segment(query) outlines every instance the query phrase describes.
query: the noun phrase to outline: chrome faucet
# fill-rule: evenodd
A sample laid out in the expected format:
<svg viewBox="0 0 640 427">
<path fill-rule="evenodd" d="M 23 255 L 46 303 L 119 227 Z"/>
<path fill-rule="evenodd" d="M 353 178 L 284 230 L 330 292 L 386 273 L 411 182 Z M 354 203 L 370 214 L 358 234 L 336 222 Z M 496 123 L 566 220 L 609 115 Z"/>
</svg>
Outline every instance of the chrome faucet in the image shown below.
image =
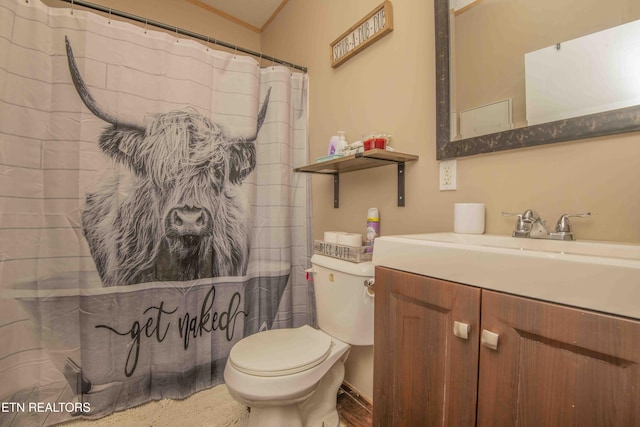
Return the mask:
<svg viewBox="0 0 640 427">
<path fill-rule="evenodd" d="M 555 231 L 551 232 L 546 228 L 546 223 L 538 214 L 535 210 L 528 209 L 521 214 L 516 213 L 502 212 L 502 216 L 518 216 L 512 237 L 545 239 L 560 240 L 576 240 L 571 228 L 569 218 L 572 217 L 587 217 L 591 215 L 590 212 L 575 214 L 563 214 L 558 220 L 555 227 Z"/>
</svg>

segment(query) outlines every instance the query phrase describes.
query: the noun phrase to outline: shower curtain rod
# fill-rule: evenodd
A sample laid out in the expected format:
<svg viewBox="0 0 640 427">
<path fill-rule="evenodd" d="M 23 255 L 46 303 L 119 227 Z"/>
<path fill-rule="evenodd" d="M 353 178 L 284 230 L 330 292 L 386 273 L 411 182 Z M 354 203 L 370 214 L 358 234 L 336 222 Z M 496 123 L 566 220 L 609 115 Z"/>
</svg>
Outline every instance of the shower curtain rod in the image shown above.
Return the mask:
<svg viewBox="0 0 640 427">
<path fill-rule="evenodd" d="M 145 18 L 125 12 L 114 10 L 110 8 L 80 0 L 60 0 L 73 6 L 76 5 L 106 13 L 119 17 L 124 18 L 155 27 L 174 32 L 178 34 L 194 38 L 203 41 L 224 47 L 256 57 L 289 67 L 307 73 L 307 67 L 298 65 L 270 56 L 257 52 L 229 43 L 183 29 Z"/>
</svg>

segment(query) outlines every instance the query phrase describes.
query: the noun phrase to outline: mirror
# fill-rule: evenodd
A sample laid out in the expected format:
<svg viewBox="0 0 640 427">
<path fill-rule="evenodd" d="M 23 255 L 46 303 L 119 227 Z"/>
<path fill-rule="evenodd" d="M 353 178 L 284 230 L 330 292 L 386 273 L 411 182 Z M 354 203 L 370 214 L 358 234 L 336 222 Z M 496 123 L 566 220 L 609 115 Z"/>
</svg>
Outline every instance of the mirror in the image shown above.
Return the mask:
<svg viewBox="0 0 640 427">
<path fill-rule="evenodd" d="M 527 126 L 524 70 L 525 54 L 546 46 L 530 47 L 519 56 L 521 76 L 512 78 L 519 81 L 520 89 L 516 90 L 514 95 L 508 94 L 507 98 L 511 99 L 508 110 L 510 115 L 513 110 L 513 129 L 465 138 L 456 135 L 458 131 L 457 119 L 451 126 L 452 108 L 460 98 L 454 99 L 450 96 L 465 87 L 465 94 L 470 92 L 469 88 L 451 79 L 450 74 L 452 59 L 450 55 L 450 41 L 460 42 L 451 38 L 450 29 L 456 25 L 462 25 L 463 19 L 451 21 L 452 14 L 448 0 L 434 0 L 435 12 L 436 52 L 436 82 L 437 148 L 436 159 L 441 160 L 511 149 L 520 148 L 640 130 L 640 106 L 634 103 L 629 106 L 596 113 L 589 113 L 575 117 L 569 117 Z M 629 22 L 631 16 L 640 19 L 640 10 L 632 1 L 625 11 L 627 19 L 617 23 Z M 489 55 L 505 51 L 493 43 L 488 48 L 483 49 L 484 61 L 497 61 Z M 505 97 L 495 89 L 495 84 L 491 90 L 498 99 L 475 101 L 484 107 Z M 590 24 L 582 26 L 595 32 L 612 25 Z M 556 19 L 557 6 L 545 12 L 548 20 Z M 553 43 L 548 47 L 562 49 L 562 44 L 569 39 L 565 37 L 559 45 Z M 505 3 L 512 0 L 499 0 L 497 6 L 505 8 Z M 611 4 L 610 0 L 589 0 L 595 2 Z M 621 20 L 620 13 L 609 20 Z M 574 6 L 572 18 L 579 16 Z M 459 58 L 455 58 L 458 66 L 464 62 Z M 533 32 L 542 33 L 547 32 L 538 28 Z M 479 10 L 485 3 L 474 6 Z M 463 14 L 472 14 L 471 8 Z M 555 27 L 563 27 L 558 22 Z M 500 42 L 508 41 L 508 36 Z M 584 1 L 580 6 L 586 8 Z M 484 0 L 487 4 L 492 0 Z"/>
</svg>

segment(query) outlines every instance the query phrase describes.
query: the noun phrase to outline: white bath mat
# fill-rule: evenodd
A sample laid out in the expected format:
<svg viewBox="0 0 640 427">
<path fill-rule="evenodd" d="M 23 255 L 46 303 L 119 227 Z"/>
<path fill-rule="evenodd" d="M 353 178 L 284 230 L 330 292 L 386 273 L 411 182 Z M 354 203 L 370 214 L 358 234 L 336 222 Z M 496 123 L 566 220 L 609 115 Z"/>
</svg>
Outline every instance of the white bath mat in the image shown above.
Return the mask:
<svg viewBox="0 0 640 427">
<path fill-rule="evenodd" d="M 202 391 L 182 400 L 163 400 L 150 402 L 124 411 L 115 413 L 98 420 L 76 420 L 62 424 L 62 426 L 103 427 L 111 426 L 126 427 L 172 427 L 176 426 L 205 427 L 211 427 L 246 426 L 248 422 L 248 413 L 247 408 L 234 400 L 229 394 L 225 385 L 221 384 L 211 389 Z"/>
</svg>

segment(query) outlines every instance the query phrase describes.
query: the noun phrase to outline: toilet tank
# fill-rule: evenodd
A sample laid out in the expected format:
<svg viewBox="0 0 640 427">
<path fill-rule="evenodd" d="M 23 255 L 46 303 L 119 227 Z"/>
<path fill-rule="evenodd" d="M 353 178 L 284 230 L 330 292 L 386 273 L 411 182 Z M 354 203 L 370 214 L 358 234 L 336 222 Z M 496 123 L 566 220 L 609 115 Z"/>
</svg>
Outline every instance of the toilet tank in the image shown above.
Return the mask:
<svg viewBox="0 0 640 427">
<path fill-rule="evenodd" d="M 322 255 L 314 254 L 311 259 L 314 283 L 317 319 L 319 328 L 334 337 L 344 342 L 354 345 L 373 345 L 374 319 L 374 297 L 368 294 L 365 280 L 374 278 L 374 267 L 372 262 L 353 263 Z"/>
</svg>

